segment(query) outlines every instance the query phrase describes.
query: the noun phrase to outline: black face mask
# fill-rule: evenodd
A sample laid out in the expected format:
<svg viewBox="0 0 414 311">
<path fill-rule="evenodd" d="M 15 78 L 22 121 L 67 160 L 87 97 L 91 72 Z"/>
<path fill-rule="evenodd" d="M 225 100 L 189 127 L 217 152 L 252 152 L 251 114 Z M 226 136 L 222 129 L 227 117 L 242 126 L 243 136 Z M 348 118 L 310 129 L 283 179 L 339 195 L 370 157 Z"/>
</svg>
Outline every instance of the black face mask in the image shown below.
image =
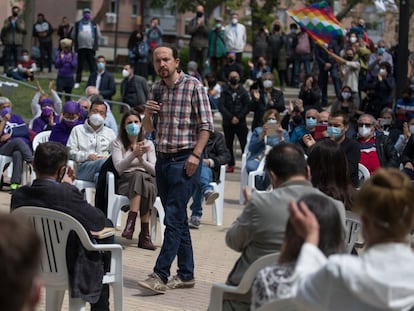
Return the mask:
<svg viewBox="0 0 414 311">
<path fill-rule="evenodd" d="M 207 83 L 209 88 L 213 88 L 217 83 L 217 81 L 215 80 L 208 80 Z"/>
<path fill-rule="evenodd" d="M 198 12 L 197 11 L 196 16 L 199 18 L 203 16 L 203 12 Z"/>
<path fill-rule="evenodd" d="M 12 14 L 13 17 L 17 17 L 19 13 L 15 11 L 13 11 Z"/>
<path fill-rule="evenodd" d="M 234 59 L 233 58 L 228 58 L 227 60 L 229 64 L 230 62 L 230 64 L 234 62 Z"/>
<path fill-rule="evenodd" d="M 239 80 L 236 78 L 233 77 L 229 79 L 230 84 L 233 85 L 233 86 L 238 84 Z"/>
<path fill-rule="evenodd" d="M 66 173 L 66 168 L 67 170 L 66 166 L 61 167 L 58 171 L 58 177 L 56 181 L 60 183 L 61 183 L 63 178 L 64 178 L 64 176 Z"/>
<path fill-rule="evenodd" d="M 281 31 L 279 30 L 281 29 L 280 26 L 276 25 L 278 26 L 274 26 L 274 28 L 273 28 L 275 32 Z"/>
<path fill-rule="evenodd" d="M 303 119 L 301 115 L 296 115 L 292 117 L 292 119 L 293 123 L 297 125 L 301 124 Z"/>
<path fill-rule="evenodd" d="M 352 61 L 353 60 L 353 56 L 346 56 L 346 60 L 348 61 Z"/>
</svg>

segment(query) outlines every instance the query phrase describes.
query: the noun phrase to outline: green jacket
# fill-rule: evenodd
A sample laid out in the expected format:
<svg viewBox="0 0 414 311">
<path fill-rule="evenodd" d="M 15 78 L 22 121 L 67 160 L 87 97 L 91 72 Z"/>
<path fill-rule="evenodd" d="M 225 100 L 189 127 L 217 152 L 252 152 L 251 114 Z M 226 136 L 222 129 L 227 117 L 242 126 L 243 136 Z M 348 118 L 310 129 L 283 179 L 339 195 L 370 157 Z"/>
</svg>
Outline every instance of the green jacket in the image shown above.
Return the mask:
<svg viewBox="0 0 414 311">
<path fill-rule="evenodd" d="M 211 57 L 218 58 L 222 58 L 226 57 L 227 53 L 227 51 L 224 39 L 224 30 L 217 31 L 214 29 L 210 31 L 208 41 L 208 56 Z"/>
</svg>

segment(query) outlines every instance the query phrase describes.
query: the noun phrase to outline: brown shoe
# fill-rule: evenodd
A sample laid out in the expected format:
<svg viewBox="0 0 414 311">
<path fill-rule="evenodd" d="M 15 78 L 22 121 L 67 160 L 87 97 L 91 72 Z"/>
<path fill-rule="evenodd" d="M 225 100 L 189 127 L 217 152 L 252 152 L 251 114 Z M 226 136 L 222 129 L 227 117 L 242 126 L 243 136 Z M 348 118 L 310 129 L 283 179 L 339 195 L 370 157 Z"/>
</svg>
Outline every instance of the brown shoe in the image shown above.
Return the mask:
<svg viewBox="0 0 414 311">
<path fill-rule="evenodd" d="M 121 236 L 125 238 L 130 240 L 132 239 L 135 227 L 136 217 L 137 219 L 137 213 L 135 212 L 129 211 L 128 216 L 127 222 L 125 228 L 122 233 Z"/>
<path fill-rule="evenodd" d="M 156 248 L 153 244 L 152 242 L 149 234 L 146 234 L 142 232 L 139 234 L 138 247 L 139 248 L 141 248 L 149 250 L 155 250 Z"/>
</svg>

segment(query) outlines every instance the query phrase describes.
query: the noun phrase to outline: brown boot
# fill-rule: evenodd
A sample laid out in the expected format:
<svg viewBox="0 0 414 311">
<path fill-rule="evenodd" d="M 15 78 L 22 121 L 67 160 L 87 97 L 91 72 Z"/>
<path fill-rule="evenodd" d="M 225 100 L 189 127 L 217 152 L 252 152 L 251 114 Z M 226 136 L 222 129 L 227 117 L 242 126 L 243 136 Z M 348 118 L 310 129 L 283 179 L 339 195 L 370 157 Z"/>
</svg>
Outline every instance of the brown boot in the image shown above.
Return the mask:
<svg viewBox="0 0 414 311">
<path fill-rule="evenodd" d="M 129 211 L 126 225 L 124 230 L 123 231 L 121 236 L 127 239 L 131 240 L 134 232 L 136 219 L 137 217 L 137 212 Z"/>
<path fill-rule="evenodd" d="M 141 223 L 141 231 L 139 235 L 138 246 L 140 248 L 151 250 L 155 250 L 157 248 L 153 245 L 149 232 L 149 223 Z"/>
</svg>

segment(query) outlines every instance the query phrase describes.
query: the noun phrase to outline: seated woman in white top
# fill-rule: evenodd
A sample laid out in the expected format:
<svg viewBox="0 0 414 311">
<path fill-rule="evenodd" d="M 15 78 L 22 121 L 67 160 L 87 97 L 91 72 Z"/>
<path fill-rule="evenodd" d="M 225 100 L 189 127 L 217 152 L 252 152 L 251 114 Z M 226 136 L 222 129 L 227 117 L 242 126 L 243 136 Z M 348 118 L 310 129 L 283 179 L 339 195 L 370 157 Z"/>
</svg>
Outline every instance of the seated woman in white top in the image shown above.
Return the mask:
<svg viewBox="0 0 414 311">
<path fill-rule="evenodd" d="M 113 143 L 111 150 L 113 163 L 119 175 L 118 186 L 118 193 L 127 196 L 130 200 L 130 209 L 125 229 L 122 233 L 122 237 L 128 239 L 132 239 L 138 210 L 140 211 L 141 225 L 141 231 L 139 235 L 138 247 L 151 250 L 156 250 L 150 239 L 149 229 L 150 211 L 156 199 L 157 192 L 155 178 L 155 167 L 156 157 L 154 145 L 151 141 L 144 139 L 143 131 L 141 127 L 141 119 L 138 112 L 133 110 L 126 112 L 122 118 L 118 137 Z"/>
<path fill-rule="evenodd" d="M 303 202 L 298 205 L 294 202 L 290 204 L 291 221 L 296 231 L 305 241 L 300 253 L 295 272 L 297 276 L 297 299 L 315 310 L 362 310 L 366 311 L 377 310 L 410 310 L 414 305 L 414 271 L 413 266 L 414 256 L 407 239 L 414 225 L 414 187 L 409 178 L 399 170 L 391 168 L 384 168 L 378 170 L 363 184 L 356 197 L 354 206 L 360 210 L 361 215 L 363 235 L 367 246 L 363 253 L 360 257 L 349 255 L 332 255 L 328 260 L 317 247 L 320 238 L 318 221 Z"/>
<path fill-rule="evenodd" d="M 277 299 L 290 298 L 295 294 L 292 291 L 292 287 L 295 283 L 295 275 L 293 274 L 300 250 L 303 244 L 303 240 L 295 231 L 290 222 L 286 224 L 285 236 L 278 262 L 259 271 L 252 288 L 252 295 L 251 310 L 255 310 L 265 304 Z M 327 256 L 338 252 L 342 252 L 344 248 L 344 235 L 343 228 L 339 214 L 337 209 L 333 203 L 325 197 L 318 194 L 309 194 L 301 197 L 297 202 L 305 202 L 317 219 L 319 224 L 319 234 L 321 238 L 317 247 Z"/>
</svg>

